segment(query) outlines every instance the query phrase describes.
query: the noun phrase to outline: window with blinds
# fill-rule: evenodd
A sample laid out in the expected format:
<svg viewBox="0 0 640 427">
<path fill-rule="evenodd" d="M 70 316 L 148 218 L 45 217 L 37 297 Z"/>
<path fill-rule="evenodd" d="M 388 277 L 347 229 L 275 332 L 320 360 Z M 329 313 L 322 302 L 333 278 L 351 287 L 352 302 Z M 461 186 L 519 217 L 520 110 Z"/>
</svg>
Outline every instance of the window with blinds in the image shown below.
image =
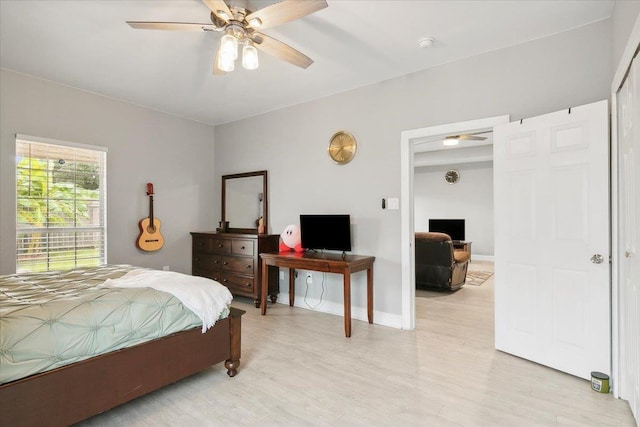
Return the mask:
<svg viewBox="0 0 640 427">
<path fill-rule="evenodd" d="M 17 272 L 63 270 L 86 266 L 96 266 L 106 263 L 105 203 L 106 199 L 106 148 L 96 147 L 17 135 L 16 144 L 17 239 L 16 246 Z"/>
</svg>

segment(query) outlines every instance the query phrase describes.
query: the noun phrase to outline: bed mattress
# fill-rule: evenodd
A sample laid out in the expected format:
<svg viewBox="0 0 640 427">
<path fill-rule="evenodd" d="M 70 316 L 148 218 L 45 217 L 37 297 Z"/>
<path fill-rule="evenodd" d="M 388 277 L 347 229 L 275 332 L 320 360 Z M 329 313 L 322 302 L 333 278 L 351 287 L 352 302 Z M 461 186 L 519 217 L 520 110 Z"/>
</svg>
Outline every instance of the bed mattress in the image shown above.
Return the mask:
<svg viewBox="0 0 640 427">
<path fill-rule="evenodd" d="M 104 287 L 106 279 L 118 279 L 137 268 L 132 266 L 111 265 L 101 267 L 77 269 L 72 271 L 20 274 L 0 276 L 0 384 L 59 367 L 95 356 L 203 325 L 202 320 L 173 295 L 147 287 L 135 288 Z M 228 314 L 228 308 L 219 316 L 224 319 Z"/>
</svg>

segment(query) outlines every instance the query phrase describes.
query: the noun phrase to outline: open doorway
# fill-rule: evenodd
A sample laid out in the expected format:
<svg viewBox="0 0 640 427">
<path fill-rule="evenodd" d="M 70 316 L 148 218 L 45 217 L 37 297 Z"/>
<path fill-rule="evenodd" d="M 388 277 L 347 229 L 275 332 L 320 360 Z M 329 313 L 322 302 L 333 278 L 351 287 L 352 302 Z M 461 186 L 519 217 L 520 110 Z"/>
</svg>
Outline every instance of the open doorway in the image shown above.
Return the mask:
<svg viewBox="0 0 640 427">
<path fill-rule="evenodd" d="M 414 144 L 414 229 L 416 233 L 434 232 L 447 234 L 453 242 L 452 246 L 424 241 L 415 249 L 416 289 L 416 314 L 420 319 L 424 298 L 443 299 L 460 289 L 463 293 L 474 292 L 493 275 L 494 234 L 493 228 L 493 130 L 479 132 L 450 135 L 444 138 L 436 137 Z M 446 253 L 451 248 L 456 261 L 449 277 L 439 277 L 447 266 Z M 423 238 L 437 238 L 430 233 Z M 424 250 L 438 252 L 429 255 Z M 441 260 L 438 254 L 445 256 Z"/>
<path fill-rule="evenodd" d="M 413 251 L 413 245 L 414 233 L 416 228 L 414 190 L 414 167 L 417 161 L 416 153 L 425 149 L 417 147 L 440 143 L 445 136 L 464 133 L 468 134 L 491 131 L 495 126 L 509 122 L 509 115 L 488 118 L 429 127 L 405 131 L 401 135 L 401 222 L 402 260 L 402 323 L 403 329 L 415 329 L 415 259 Z"/>
<path fill-rule="evenodd" d="M 436 231 L 449 234 L 454 241 L 466 243 L 464 249 L 471 253 L 474 260 L 493 261 L 493 131 L 489 130 L 469 136 L 476 139 L 461 139 L 455 144 L 451 144 L 448 139 L 434 138 L 414 144 L 414 232 Z M 468 134 L 456 135 L 463 137 Z"/>
</svg>

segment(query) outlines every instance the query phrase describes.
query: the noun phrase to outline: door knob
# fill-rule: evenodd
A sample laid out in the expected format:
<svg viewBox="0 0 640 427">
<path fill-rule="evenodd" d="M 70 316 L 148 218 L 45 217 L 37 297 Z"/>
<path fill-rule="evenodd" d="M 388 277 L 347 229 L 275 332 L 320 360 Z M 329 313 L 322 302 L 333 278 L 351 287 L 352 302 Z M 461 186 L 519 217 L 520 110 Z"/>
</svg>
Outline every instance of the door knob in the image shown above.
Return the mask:
<svg viewBox="0 0 640 427">
<path fill-rule="evenodd" d="M 632 256 L 632 252 L 626 251 L 625 253 L 625 257 L 628 258 L 630 258 Z"/>
<path fill-rule="evenodd" d="M 592 263 L 596 264 L 600 264 L 603 263 L 604 259 L 604 257 L 600 254 L 594 254 L 590 259 Z"/>
</svg>

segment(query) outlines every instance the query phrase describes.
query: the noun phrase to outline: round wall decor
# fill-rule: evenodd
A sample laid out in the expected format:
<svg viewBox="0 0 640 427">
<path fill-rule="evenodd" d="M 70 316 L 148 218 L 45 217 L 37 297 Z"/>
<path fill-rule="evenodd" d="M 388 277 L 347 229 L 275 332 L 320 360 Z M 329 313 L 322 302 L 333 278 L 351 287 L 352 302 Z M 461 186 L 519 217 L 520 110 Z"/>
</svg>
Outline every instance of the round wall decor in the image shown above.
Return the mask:
<svg viewBox="0 0 640 427">
<path fill-rule="evenodd" d="M 350 162 L 356 154 L 357 144 L 355 137 L 347 131 L 339 131 L 332 136 L 329 143 L 328 149 L 329 156 L 338 164 L 345 164 Z"/>
<path fill-rule="evenodd" d="M 445 177 L 444 178 L 446 182 L 450 184 L 454 184 L 458 182 L 460 178 L 460 174 L 457 170 L 451 169 L 445 173 Z"/>
</svg>

